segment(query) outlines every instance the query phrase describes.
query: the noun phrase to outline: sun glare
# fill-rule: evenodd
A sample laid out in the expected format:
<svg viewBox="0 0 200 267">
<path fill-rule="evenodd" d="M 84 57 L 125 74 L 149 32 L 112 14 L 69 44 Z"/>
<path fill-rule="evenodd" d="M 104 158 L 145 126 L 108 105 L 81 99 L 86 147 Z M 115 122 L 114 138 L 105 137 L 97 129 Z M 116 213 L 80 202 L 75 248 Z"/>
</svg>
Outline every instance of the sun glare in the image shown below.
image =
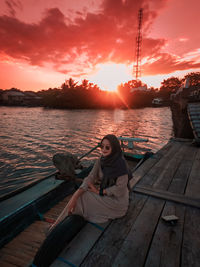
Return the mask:
<svg viewBox="0 0 200 267">
<path fill-rule="evenodd" d="M 130 72 L 130 69 L 124 64 L 106 63 L 108 64 L 100 64 L 96 66 L 97 71 L 94 75 L 90 77 L 90 81 L 91 81 L 97 84 L 102 90 L 111 91 L 116 91 L 119 84 L 126 82 L 132 79 Z"/>
</svg>

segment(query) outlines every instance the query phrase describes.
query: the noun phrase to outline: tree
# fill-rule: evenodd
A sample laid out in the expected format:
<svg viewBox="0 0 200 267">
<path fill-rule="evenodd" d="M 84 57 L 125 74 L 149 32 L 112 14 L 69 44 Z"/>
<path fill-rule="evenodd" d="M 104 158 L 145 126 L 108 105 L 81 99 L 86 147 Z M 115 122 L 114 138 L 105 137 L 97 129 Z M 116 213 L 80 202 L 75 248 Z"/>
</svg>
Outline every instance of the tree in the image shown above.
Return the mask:
<svg viewBox="0 0 200 267">
<path fill-rule="evenodd" d="M 160 94 L 163 98 L 168 99 L 170 98 L 170 94 L 172 93 L 176 93 L 177 91 L 180 87 L 182 83 L 183 82 L 176 77 L 172 77 L 170 78 L 169 78 L 165 80 L 161 83 L 163 85 L 160 88 Z"/>
<path fill-rule="evenodd" d="M 85 78 L 82 82 L 81 87 L 85 89 L 88 89 L 89 87 L 89 81 L 86 79 Z"/>
<path fill-rule="evenodd" d="M 196 86 L 200 85 L 200 72 L 194 72 L 190 73 L 186 75 L 185 75 L 184 79 L 185 81 L 188 77 L 190 81 L 190 83 L 191 86 Z"/>
</svg>

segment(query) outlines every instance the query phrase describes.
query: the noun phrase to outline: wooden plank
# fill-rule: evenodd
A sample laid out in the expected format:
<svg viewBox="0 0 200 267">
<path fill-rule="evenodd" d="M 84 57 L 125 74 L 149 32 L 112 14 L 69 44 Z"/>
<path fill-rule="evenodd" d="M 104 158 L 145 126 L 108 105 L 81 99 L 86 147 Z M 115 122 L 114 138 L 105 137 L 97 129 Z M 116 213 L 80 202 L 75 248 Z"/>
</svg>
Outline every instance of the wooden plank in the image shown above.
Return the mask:
<svg viewBox="0 0 200 267">
<path fill-rule="evenodd" d="M 182 254 L 181 263 L 181 267 L 189 267 L 187 266 L 199 267 L 200 265 L 200 215 L 200 211 L 199 209 L 191 208 L 187 208 L 186 211 L 184 227 L 184 233 L 183 238 L 182 251 L 181 256 Z"/>
<path fill-rule="evenodd" d="M 172 145 L 171 149 L 154 165 L 152 169 L 149 170 L 143 178 L 139 181 L 138 185 L 145 186 L 147 186 L 155 184 L 155 186 L 162 186 L 163 189 L 167 187 L 169 182 L 168 179 L 171 178 L 172 173 L 174 173 L 175 169 L 178 165 L 180 161 L 180 159 L 174 162 L 174 157 L 179 157 L 179 150 L 181 150 L 181 143 L 177 142 L 173 142 Z M 166 182 L 162 180 L 167 179 Z M 167 186 L 166 184 L 167 181 Z"/>
<path fill-rule="evenodd" d="M 185 209 L 182 205 L 171 203 L 166 203 L 166 204 L 162 213 L 162 216 L 170 215 L 172 214 L 176 215 L 179 219 L 176 225 L 171 225 L 167 223 L 160 219 L 150 247 L 146 258 L 145 267 L 161 267 L 159 266 L 168 267 L 175 267 L 180 266 L 181 254 L 181 250 L 183 230 L 184 219 Z"/>
<path fill-rule="evenodd" d="M 171 201 L 189 206 L 200 208 L 200 199 L 196 199 L 180 194 L 178 194 L 162 190 L 156 189 L 149 187 L 144 187 L 138 186 L 134 188 L 133 192 L 140 193 L 142 194 L 151 196 L 165 200 Z"/>
<path fill-rule="evenodd" d="M 15 256 L 13 257 L 19 258 L 25 262 L 27 262 L 27 263 L 31 261 L 32 260 L 32 256 L 28 255 L 30 254 L 25 254 L 25 252 L 23 251 L 21 251 L 17 249 L 14 250 L 13 248 L 12 250 L 10 249 L 5 247 L 1 250 L 1 254 L 4 255 Z"/>
<path fill-rule="evenodd" d="M 195 148 L 197 149 L 197 153 L 194 161 L 193 164 L 190 175 L 188 179 L 188 182 L 185 194 L 188 196 L 198 198 L 200 194 L 200 150 L 199 148 Z"/>
<path fill-rule="evenodd" d="M 145 267 L 149 267 L 151 266 L 158 267 L 162 266 L 169 267 L 175 267 L 180 266 L 181 262 L 181 250 L 183 233 L 183 229 L 185 213 L 185 209 L 182 205 L 171 202 L 167 202 L 165 205 L 161 216 L 174 215 L 178 217 L 178 222 L 174 225 L 170 225 L 161 219 L 159 222 L 152 240 L 147 257 L 146 258 Z M 172 182 L 168 188 L 169 192 L 162 192 L 165 194 L 172 195 L 176 198 L 178 196 L 184 198 L 183 194 L 185 189 L 186 184 L 196 152 L 192 147 L 188 147 L 184 156 L 184 158 L 173 178 Z M 150 190 L 155 190 L 154 187 Z"/>
<path fill-rule="evenodd" d="M 93 248 L 90 251 L 81 264 L 82 267 L 105 266 L 111 266 L 122 245 L 124 240 L 127 236 L 134 222 L 142 210 L 147 199 L 147 197 L 131 193 L 130 196 L 130 204 L 126 216 L 112 221 L 108 228 L 106 230 L 101 237 L 95 244 Z"/>
<path fill-rule="evenodd" d="M 16 266 L 21 267 L 27 266 L 27 262 L 22 259 L 21 258 L 10 255 L 4 254 L 5 255 L 1 256 L 1 260 L 7 262 Z"/>
<path fill-rule="evenodd" d="M 172 142 L 169 142 L 158 152 L 152 157 L 147 160 L 133 173 L 133 177 L 130 181 L 130 187 L 133 188 L 140 180 L 144 180 L 144 177 L 152 168 L 165 154 L 166 152 L 167 154 L 173 145 Z"/>
<path fill-rule="evenodd" d="M 88 223 L 76 236 L 64 249 L 59 256 L 60 259 L 60 257 L 68 262 L 72 263 L 73 265 L 78 266 L 80 265 L 82 261 L 88 253 L 89 251 L 93 246 L 96 241 L 103 233 L 103 231 L 95 226 Z M 63 262 L 57 259 L 49 266 L 54 267 L 66 267 L 66 263 Z M 110 222 L 102 224 L 97 225 L 105 229 L 110 223 Z"/>
<path fill-rule="evenodd" d="M 2 252 L 5 250 L 10 251 L 11 255 L 16 255 L 14 254 L 18 253 L 22 255 L 25 255 L 26 258 L 26 256 L 31 257 L 33 258 L 35 254 L 35 252 L 33 249 L 32 251 L 29 249 L 26 248 L 28 247 L 20 246 L 17 244 L 17 246 L 13 247 L 15 246 L 4 246 L 2 250 Z"/>
<path fill-rule="evenodd" d="M 180 167 L 181 163 L 183 162 L 184 158 L 187 154 L 188 146 L 183 144 L 182 144 L 180 148 L 174 153 L 170 155 L 170 158 L 166 158 L 166 160 L 162 166 L 162 170 L 160 170 L 160 174 L 157 179 L 154 179 L 152 184 L 154 188 L 166 190 L 170 185 L 172 181 L 174 176 Z"/>
<path fill-rule="evenodd" d="M 159 219 L 165 202 L 164 201 L 149 197 L 138 217 L 136 219 L 128 235 L 124 241 L 122 246 L 119 252 L 112 265 L 113 266 L 133 266 L 133 262 L 135 266 L 140 267 L 144 266 L 144 264 L 148 251 L 153 235 Z"/>
<path fill-rule="evenodd" d="M 192 167 L 194 161 L 197 153 L 197 148 L 191 145 L 189 145 L 186 152 L 185 153 L 182 161 L 179 166 L 179 167 L 173 177 L 173 179 L 168 190 L 173 193 L 179 192 L 183 194 L 184 194 L 190 174 Z"/>
<path fill-rule="evenodd" d="M 32 246 L 28 246 L 27 244 L 22 243 L 18 241 L 16 242 L 11 242 L 7 245 L 3 246 L 6 248 L 9 248 L 11 250 L 15 249 L 22 250 L 31 255 L 34 257 L 35 253 L 36 255 L 37 249 Z"/>
<path fill-rule="evenodd" d="M 0 259 L 0 266 L 3 267 L 15 267 L 16 265 L 6 262 Z"/>
<path fill-rule="evenodd" d="M 48 178 L 50 179 L 45 180 L 38 184 L 21 193 L 20 194 L 3 201 L 0 204 L 0 221 L 1 221 L 6 217 L 10 215 L 16 211 L 17 210 L 22 208 L 26 206 L 41 196 L 52 190 L 52 189 L 57 187 L 64 181 L 58 181 L 53 178 Z"/>
</svg>

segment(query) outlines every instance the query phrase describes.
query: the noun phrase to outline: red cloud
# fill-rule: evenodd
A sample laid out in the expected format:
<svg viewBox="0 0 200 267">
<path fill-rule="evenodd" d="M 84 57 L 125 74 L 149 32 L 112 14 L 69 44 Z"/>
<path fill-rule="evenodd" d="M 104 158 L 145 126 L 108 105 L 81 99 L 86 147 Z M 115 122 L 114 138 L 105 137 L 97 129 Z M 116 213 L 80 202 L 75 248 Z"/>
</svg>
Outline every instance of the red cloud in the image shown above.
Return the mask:
<svg viewBox="0 0 200 267">
<path fill-rule="evenodd" d="M 5 0 L 5 4 L 7 5 L 9 12 L 11 16 L 15 16 L 16 14 L 16 9 L 20 9 L 21 10 L 23 9 L 22 6 L 21 2 L 18 0 Z"/>
<path fill-rule="evenodd" d="M 144 69 L 142 70 L 144 75 L 148 75 L 165 74 L 171 73 L 177 71 L 191 69 L 200 68 L 200 63 L 196 63 L 193 61 L 179 61 L 181 60 L 176 57 L 165 53 L 159 53 L 161 54 L 157 54 L 158 58 L 157 60 L 156 60 L 152 63 L 147 63 L 141 67 Z"/>
<path fill-rule="evenodd" d="M 97 14 L 89 13 L 85 16 L 79 16 L 83 13 L 77 13 L 78 17 L 72 21 L 68 18 L 57 8 L 47 10 L 43 18 L 40 22 L 34 24 L 30 24 L 20 21 L 16 17 L 0 16 L 0 52 L 17 59 L 27 60 L 30 64 L 42 66 L 46 63 L 52 63 L 55 69 L 63 73 L 70 71 L 69 64 L 77 63 L 82 70 L 86 67 L 102 62 L 111 61 L 118 63 L 130 63 L 134 60 L 135 42 L 137 31 L 138 8 L 144 7 L 143 28 L 145 33 L 151 25 L 157 14 L 154 10 L 150 9 L 149 4 L 155 4 L 156 10 L 163 6 L 167 0 L 157 0 L 152 2 L 152 0 L 105 0 L 102 4 L 101 12 Z M 144 57 L 157 54 L 166 42 L 162 39 L 152 39 L 143 37 L 142 53 Z M 170 70 L 170 66 L 166 64 L 162 65 L 168 55 L 162 55 L 161 59 L 145 67 L 145 71 L 149 74 L 157 71 L 164 71 L 164 67 Z M 176 61 L 168 56 L 167 62 L 174 68 L 177 66 Z M 185 67 L 188 63 L 180 63 L 179 66 Z"/>
</svg>

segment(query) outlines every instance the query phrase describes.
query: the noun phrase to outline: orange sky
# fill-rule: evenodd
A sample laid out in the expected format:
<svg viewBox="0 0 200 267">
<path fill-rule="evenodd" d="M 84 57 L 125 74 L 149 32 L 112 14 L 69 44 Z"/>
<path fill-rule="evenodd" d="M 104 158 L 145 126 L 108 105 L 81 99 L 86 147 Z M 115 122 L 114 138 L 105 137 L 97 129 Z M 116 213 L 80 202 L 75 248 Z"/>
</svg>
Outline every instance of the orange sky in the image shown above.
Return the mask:
<svg viewBox="0 0 200 267">
<path fill-rule="evenodd" d="M 1 7 L 0 14 L 0 89 L 7 89 L 14 87 L 24 90 L 32 90 L 36 91 L 60 86 L 65 80 L 71 77 L 78 81 L 86 79 L 98 84 L 102 89 L 113 90 L 119 83 L 134 79 L 132 71 L 135 52 L 135 41 L 137 30 L 137 19 L 139 7 L 143 8 L 142 72 L 142 80 L 150 86 L 159 87 L 162 80 L 171 76 L 182 77 L 187 73 L 193 71 L 200 71 L 200 37 L 199 33 L 200 19 L 199 13 L 200 7 L 200 0 L 76 0 L 0 0 Z"/>
</svg>

